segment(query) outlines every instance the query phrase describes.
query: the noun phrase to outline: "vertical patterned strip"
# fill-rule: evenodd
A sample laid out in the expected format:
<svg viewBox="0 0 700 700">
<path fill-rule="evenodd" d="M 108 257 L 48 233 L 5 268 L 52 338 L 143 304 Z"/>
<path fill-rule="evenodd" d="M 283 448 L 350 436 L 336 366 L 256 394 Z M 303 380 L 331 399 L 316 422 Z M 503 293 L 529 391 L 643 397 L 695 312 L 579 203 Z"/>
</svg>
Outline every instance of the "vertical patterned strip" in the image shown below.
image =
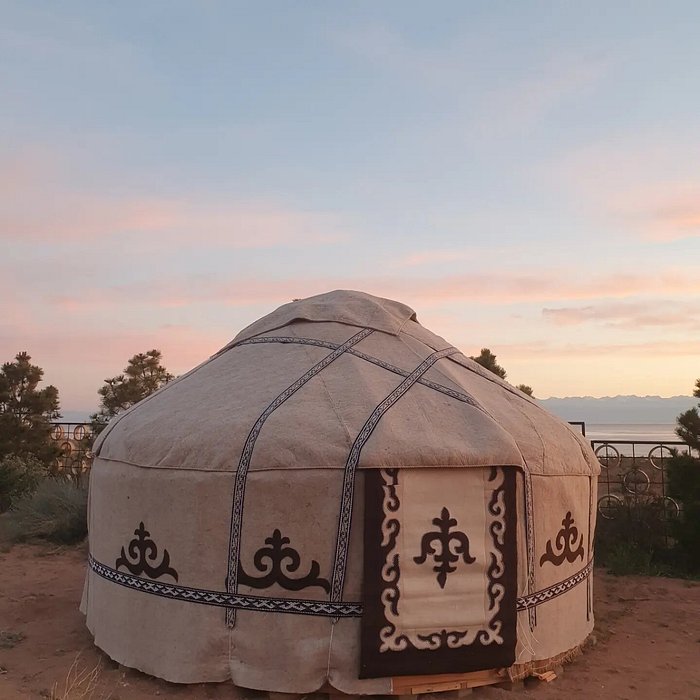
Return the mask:
<svg viewBox="0 0 700 700">
<path fill-rule="evenodd" d="M 526 465 L 523 467 L 524 479 L 525 513 L 527 555 L 528 581 L 528 594 L 534 593 L 535 589 L 535 576 L 534 569 L 535 555 L 534 512 L 532 478 L 528 467 Z M 530 629 L 534 630 L 537 621 L 535 608 L 528 608 L 528 617 Z"/>
<path fill-rule="evenodd" d="M 305 384 L 353 346 L 371 334 L 373 329 L 363 329 L 333 351 L 310 369 L 274 399 L 257 420 L 250 432 L 243 448 L 235 478 L 230 531 L 229 552 L 226 586 L 228 593 L 236 593 L 237 591 L 244 498 L 247 475 L 256 441 L 267 418 L 288 399 Z M 235 609 L 228 609 L 226 616 L 227 626 L 232 627 L 235 623 Z"/>
<path fill-rule="evenodd" d="M 588 547 L 587 551 L 589 560 L 592 561 L 593 557 L 593 553 L 591 545 L 591 540 L 592 536 L 591 525 L 593 504 L 592 491 L 592 483 L 593 477 L 589 476 L 588 483 L 589 481 L 589 497 L 588 520 Z M 590 621 L 592 610 L 592 594 L 591 579 L 587 577 L 587 621 Z"/>
<path fill-rule="evenodd" d="M 451 347 L 433 353 L 422 362 L 373 410 L 360 431 L 353 444 L 346 462 L 342 489 L 341 502 L 331 589 L 331 601 L 339 601 L 342 597 L 347 561 L 354 495 L 355 474 L 360 457 L 361 451 L 382 417 L 440 358 L 460 352 L 455 348 Z"/>
</svg>

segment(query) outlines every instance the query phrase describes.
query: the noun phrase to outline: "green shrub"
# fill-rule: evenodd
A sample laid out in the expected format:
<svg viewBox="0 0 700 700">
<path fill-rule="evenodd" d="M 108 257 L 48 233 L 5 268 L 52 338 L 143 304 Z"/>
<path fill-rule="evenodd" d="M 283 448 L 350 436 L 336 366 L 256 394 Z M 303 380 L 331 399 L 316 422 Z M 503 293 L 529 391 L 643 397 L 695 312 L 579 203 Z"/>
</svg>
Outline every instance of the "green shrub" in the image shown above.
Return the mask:
<svg viewBox="0 0 700 700">
<path fill-rule="evenodd" d="M 10 509 L 14 503 L 33 492 L 37 487 L 40 481 L 47 473 L 45 466 L 35 457 L 31 455 L 21 457 L 14 455 L 8 455 L 0 460 L 0 513 Z"/>
<path fill-rule="evenodd" d="M 700 460 L 686 454 L 675 453 L 669 460 L 667 465 L 668 485 L 669 495 L 679 501 L 682 505 L 681 515 L 672 525 L 672 533 L 685 567 L 691 572 L 700 571 Z"/>
<path fill-rule="evenodd" d="M 645 550 L 636 544 L 624 542 L 618 542 L 611 547 L 608 551 L 605 558 L 605 565 L 611 575 L 622 576 L 635 574 L 646 575 L 652 575 L 657 572 L 652 567 L 653 553 Z"/>
<path fill-rule="evenodd" d="M 6 515 L 5 531 L 9 539 L 15 542 L 41 539 L 64 544 L 76 543 L 87 535 L 87 489 L 65 479 L 50 477 L 41 481 L 33 493 L 17 501 Z"/>
<path fill-rule="evenodd" d="M 686 453 L 679 453 L 675 450 L 672 456 L 668 461 L 667 468 L 667 479 L 669 495 L 684 502 L 689 501 L 700 501 L 700 460 Z"/>
<path fill-rule="evenodd" d="M 651 573 L 651 564 L 667 546 L 666 517 L 663 508 L 663 501 L 655 496 L 643 496 L 634 498 L 628 497 L 610 518 L 598 517 L 596 526 L 595 545 L 596 560 L 600 564 L 609 568 L 612 573 L 626 574 L 633 573 L 644 574 Z"/>
</svg>

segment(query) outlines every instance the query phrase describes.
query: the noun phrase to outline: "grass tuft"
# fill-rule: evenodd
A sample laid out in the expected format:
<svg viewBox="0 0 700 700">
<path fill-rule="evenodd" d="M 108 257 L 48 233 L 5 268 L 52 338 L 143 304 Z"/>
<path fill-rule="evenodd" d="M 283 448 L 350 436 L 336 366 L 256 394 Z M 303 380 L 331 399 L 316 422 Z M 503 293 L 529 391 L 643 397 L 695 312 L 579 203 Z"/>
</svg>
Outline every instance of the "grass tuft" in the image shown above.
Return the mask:
<svg viewBox="0 0 700 700">
<path fill-rule="evenodd" d="M 95 698 L 101 673 L 101 664 L 98 662 L 92 669 L 81 666 L 79 662 L 81 654 L 77 654 L 60 688 L 58 681 L 53 687 L 49 696 L 49 700 L 90 700 Z M 108 696 L 103 696 L 104 700 L 108 700 Z"/>
<path fill-rule="evenodd" d="M 652 554 L 633 543 L 620 542 L 615 544 L 608 553 L 606 558 L 605 565 L 610 574 L 617 576 L 638 575 L 653 575 L 657 573 L 652 565 Z"/>
<path fill-rule="evenodd" d="M 81 541 L 87 534 L 87 489 L 75 485 L 66 479 L 56 478 L 48 478 L 41 481 L 34 493 L 21 499 L 14 504 L 11 511 L 4 516 L 4 536 L 12 542 L 24 542 L 38 539 L 63 544 L 71 544 Z"/>
<path fill-rule="evenodd" d="M 24 634 L 20 632 L 14 632 L 7 630 L 0 630 L 0 649 L 12 649 L 25 638 Z"/>
</svg>

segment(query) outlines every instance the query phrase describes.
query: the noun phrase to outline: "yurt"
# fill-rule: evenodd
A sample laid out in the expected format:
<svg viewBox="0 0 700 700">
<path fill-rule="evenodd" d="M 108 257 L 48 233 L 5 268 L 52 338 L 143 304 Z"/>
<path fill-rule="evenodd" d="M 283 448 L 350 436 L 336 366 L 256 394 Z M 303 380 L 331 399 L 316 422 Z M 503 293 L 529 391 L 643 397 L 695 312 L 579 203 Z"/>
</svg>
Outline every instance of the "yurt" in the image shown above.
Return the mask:
<svg viewBox="0 0 700 700">
<path fill-rule="evenodd" d="M 401 303 L 353 291 L 335 291 L 286 304 L 245 329 L 217 354 L 111 421 L 95 443 L 89 502 L 89 562 L 82 607 L 97 646 L 121 664 L 176 683 L 230 682 L 241 688 L 283 693 L 407 694 L 517 680 L 552 668 L 578 653 L 593 626 L 592 569 L 598 463 L 583 437 L 522 393 L 419 324 L 415 311 Z"/>
</svg>

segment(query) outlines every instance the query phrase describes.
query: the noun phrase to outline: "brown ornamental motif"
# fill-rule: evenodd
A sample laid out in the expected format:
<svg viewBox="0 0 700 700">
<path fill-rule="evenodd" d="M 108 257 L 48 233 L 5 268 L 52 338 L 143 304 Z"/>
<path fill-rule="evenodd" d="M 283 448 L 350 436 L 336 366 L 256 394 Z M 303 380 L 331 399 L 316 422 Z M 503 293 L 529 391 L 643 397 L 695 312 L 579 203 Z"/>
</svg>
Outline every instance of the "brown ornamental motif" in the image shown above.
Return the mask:
<svg viewBox="0 0 700 700">
<path fill-rule="evenodd" d="M 136 538 L 130 541 L 126 552 L 123 546 L 115 564 L 115 569 L 125 568 L 135 576 L 145 575 L 152 579 L 156 579 L 162 576 L 167 575 L 178 581 L 178 572 L 170 566 L 170 559 L 168 551 L 164 548 L 161 562 L 155 566 L 158 556 L 158 549 L 156 544 L 150 537 L 150 532 L 145 529 L 144 523 L 140 522 L 139 526 L 134 532 Z"/>
<path fill-rule="evenodd" d="M 565 561 L 572 563 L 579 558 L 584 559 L 584 555 L 583 534 L 579 535 L 578 529 L 574 526 L 574 520 L 569 510 L 562 521 L 562 527 L 556 535 L 555 540 L 556 554 L 552 545 L 552 540 L 547 541 L 545 551 L 540 560 L 540 566 L 543 566 L 545 562 L 551 562 L 554 566 L 559 566 Z"/>
<path fill-rule="evenodd" d="M 328 580 L 320 577 L 320 566 L 317 561 L 312 560 L 307 574 L 298 578 L 291 577 L 287 574 L 297 572 L 301 565 L 301 557 L 298 551 L 290 546 L 290 538 L 282 536 L 280 529 L 275 529 L 271 537 L 265 539 L 266 547 L 259 548 L 254 556 L 254 567 L 264 575 L 256 576 L 249 575 L 239 563 L 239 583 L 259 589 L 267 588 L 276 583 L 287 590 L 297 591 L 316 586 L 322 588 L 326 593 L 330 593 L 330 584 Z"/>
<path fill-rule="evenodd" d="M 432 523 L 437 526 L 438 530 L 424 534 L 421 541 L 421 552 L 419 556 L 414 557 L 414 563 L 421 564 L 426 562 L 428 556 L 432 556 L 433 561 L 437 564 L 432 570 L 437 573 L 437 580 L 441 588 L 445 587 L 448 574 L 456 571 L 455 563 L 459 561 L 460 555 L 465 563 L 469 564 L 476 561 L 475 557 L 471 556 L 469 552 L 469 541 L 467 535 L 460 531 L 449 532 L 452 528 L 457 526 L 457 520 L 451 516 L 447 508 L 443 507 L 439 518 L 433 518 Z M 439 547 L 439 551 L 435 549 L 435 542 Z"/>
</svg>

